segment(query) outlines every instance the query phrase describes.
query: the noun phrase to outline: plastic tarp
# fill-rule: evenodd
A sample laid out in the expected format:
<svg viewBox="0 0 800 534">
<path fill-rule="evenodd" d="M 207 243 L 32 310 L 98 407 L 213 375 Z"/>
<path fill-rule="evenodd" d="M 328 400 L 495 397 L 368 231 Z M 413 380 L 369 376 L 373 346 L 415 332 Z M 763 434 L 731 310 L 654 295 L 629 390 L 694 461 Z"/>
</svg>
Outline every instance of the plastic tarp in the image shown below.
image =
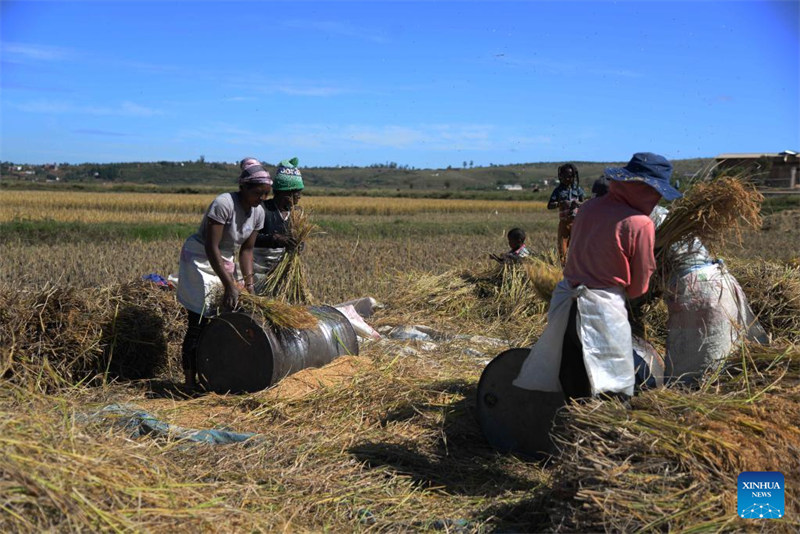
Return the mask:
<svg viewBox="0 0 800 534">
<path fill-rule="evenodd" d="M 158 419 L 154 416 L 133 406 L 122 404 L 111 404 L 88 416 L 88 420 L 112 420 L 114 424 L 129 431 L 131 437 L 136 438 L 147 436 L 166 437 L 166 438 L 218 445 L 244 442 L 259 435 L 251 433 L 241 433 L 224 430 L 206 429 L 189 429 L 173 425 Z"/>
</svg>

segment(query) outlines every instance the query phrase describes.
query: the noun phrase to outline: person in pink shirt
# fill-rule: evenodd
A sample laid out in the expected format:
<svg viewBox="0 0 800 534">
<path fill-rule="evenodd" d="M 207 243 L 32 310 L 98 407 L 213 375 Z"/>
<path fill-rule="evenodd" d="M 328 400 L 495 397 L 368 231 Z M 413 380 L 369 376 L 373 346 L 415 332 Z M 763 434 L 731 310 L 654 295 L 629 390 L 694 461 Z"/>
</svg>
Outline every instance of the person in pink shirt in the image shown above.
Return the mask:
<svg viewBox="0 0 800 534">
<path fill-rule="evenodd" d="M 650 277 L 655 270 L 654 247 L 655 228 L 649 214 L 662 198 L 671 201 L 682 195 L 669 183 L 673 165 L 665 158 L 652 153 L 636 153 L 624 168 L 606 168 L 605 175 L 609 180 L 609 190 L 606 195 L 594 198 L 583 204 L 575 219 L 563 278 L 554 292 L 550 305 L 547 328 L 531 351 L 513 384 L 524 389 L 543 391 L 562 391 L 568 399 L 600 395 L 626 397 L 633 394 L 634 376 L 632 336 L 625 305 L 626 298 L 633 299 L 647 292 Z"/>
</svg>

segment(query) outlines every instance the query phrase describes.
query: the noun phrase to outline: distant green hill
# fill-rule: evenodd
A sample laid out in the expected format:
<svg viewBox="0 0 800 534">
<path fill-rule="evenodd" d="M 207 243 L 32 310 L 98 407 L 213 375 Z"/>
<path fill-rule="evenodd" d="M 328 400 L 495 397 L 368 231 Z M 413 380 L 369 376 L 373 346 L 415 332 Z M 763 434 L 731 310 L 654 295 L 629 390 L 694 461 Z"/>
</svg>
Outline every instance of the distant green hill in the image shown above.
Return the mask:
<svg viewBox="0 0 800 534">
<path fill-rule="evenodd" d="M 518 184 L 529 190 L 534 184 L 546 189 L 554 183 L 557 168 L 562 162 L 510 164 L 485 167 L 434 169 L 416 169 L 399 167 L 395 164 L 364 167 L 302 167 L 303 177 L 308 186 L 329 189 L 414 191 L 412 190 L 437 190 L 454 193 L 458 191 L 495 190 L 505 184 Z M 149 184 L 172 187 L 229 186 L 238 176 L 238 166 L 229 163 L 189 162 L 163 162 L 153 162 L 43 166 L 18 166 L 4 162 L 0 168 L 4 183 L 7 179 L 45 182 L 46 180 L 80 184 Z M 625 162 L 580 162 L 572 162 L 578 167 L 582 185 L 589 188 L 606 166 L 624 166 Z M 712 162 L 711 158 L 672 160 L 675 167 L 674 178 L 681 179 L 694 174 Z M 275 165 L 265 164 L 274 173 Z M 549 180 L 549 185 L 544 185 L 544 180 Z"/>
</svg>

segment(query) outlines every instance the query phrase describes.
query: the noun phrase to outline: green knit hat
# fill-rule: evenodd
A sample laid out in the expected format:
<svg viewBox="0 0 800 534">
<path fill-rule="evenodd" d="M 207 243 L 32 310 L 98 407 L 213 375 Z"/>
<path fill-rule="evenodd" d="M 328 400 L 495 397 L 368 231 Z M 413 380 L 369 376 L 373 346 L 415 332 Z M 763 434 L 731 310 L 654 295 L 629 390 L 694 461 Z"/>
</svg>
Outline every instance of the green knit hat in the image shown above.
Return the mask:
<svg viewBox="0 0 800 534">
<path fill-rule="evenodd" d="M 281 161 L 278 166 L 276 175 L 273 184 L 273 190 L 280 191 L 303 190 L 304 186 L 300 170 L 297 167 L 300 160 L 296 157 L 291 159 Z"/>
</svg>

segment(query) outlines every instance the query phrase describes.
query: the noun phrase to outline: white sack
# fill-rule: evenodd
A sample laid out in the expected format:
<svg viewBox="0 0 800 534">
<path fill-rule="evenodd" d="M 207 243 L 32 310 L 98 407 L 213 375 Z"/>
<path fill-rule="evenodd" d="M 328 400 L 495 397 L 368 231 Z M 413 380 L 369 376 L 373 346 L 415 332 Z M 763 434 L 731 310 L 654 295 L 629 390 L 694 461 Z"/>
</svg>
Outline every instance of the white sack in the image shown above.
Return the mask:
<svg viewBox="0 0 800 534">
<path fill-rule="evenodd" d="M 666 368 L 666 377 L 688 383 L 697 380 L 707 371 L 714 371 L 719 368 L 744 334 L 762 343 L 767 341 L 766 335 L 750 309 L 745 296 L 735 278 L 719 263 L 712 263 L 692 270 L 675 279 L 671 284 L 669 293 L 664 296 L 669 311 Z"/>
</svg>

